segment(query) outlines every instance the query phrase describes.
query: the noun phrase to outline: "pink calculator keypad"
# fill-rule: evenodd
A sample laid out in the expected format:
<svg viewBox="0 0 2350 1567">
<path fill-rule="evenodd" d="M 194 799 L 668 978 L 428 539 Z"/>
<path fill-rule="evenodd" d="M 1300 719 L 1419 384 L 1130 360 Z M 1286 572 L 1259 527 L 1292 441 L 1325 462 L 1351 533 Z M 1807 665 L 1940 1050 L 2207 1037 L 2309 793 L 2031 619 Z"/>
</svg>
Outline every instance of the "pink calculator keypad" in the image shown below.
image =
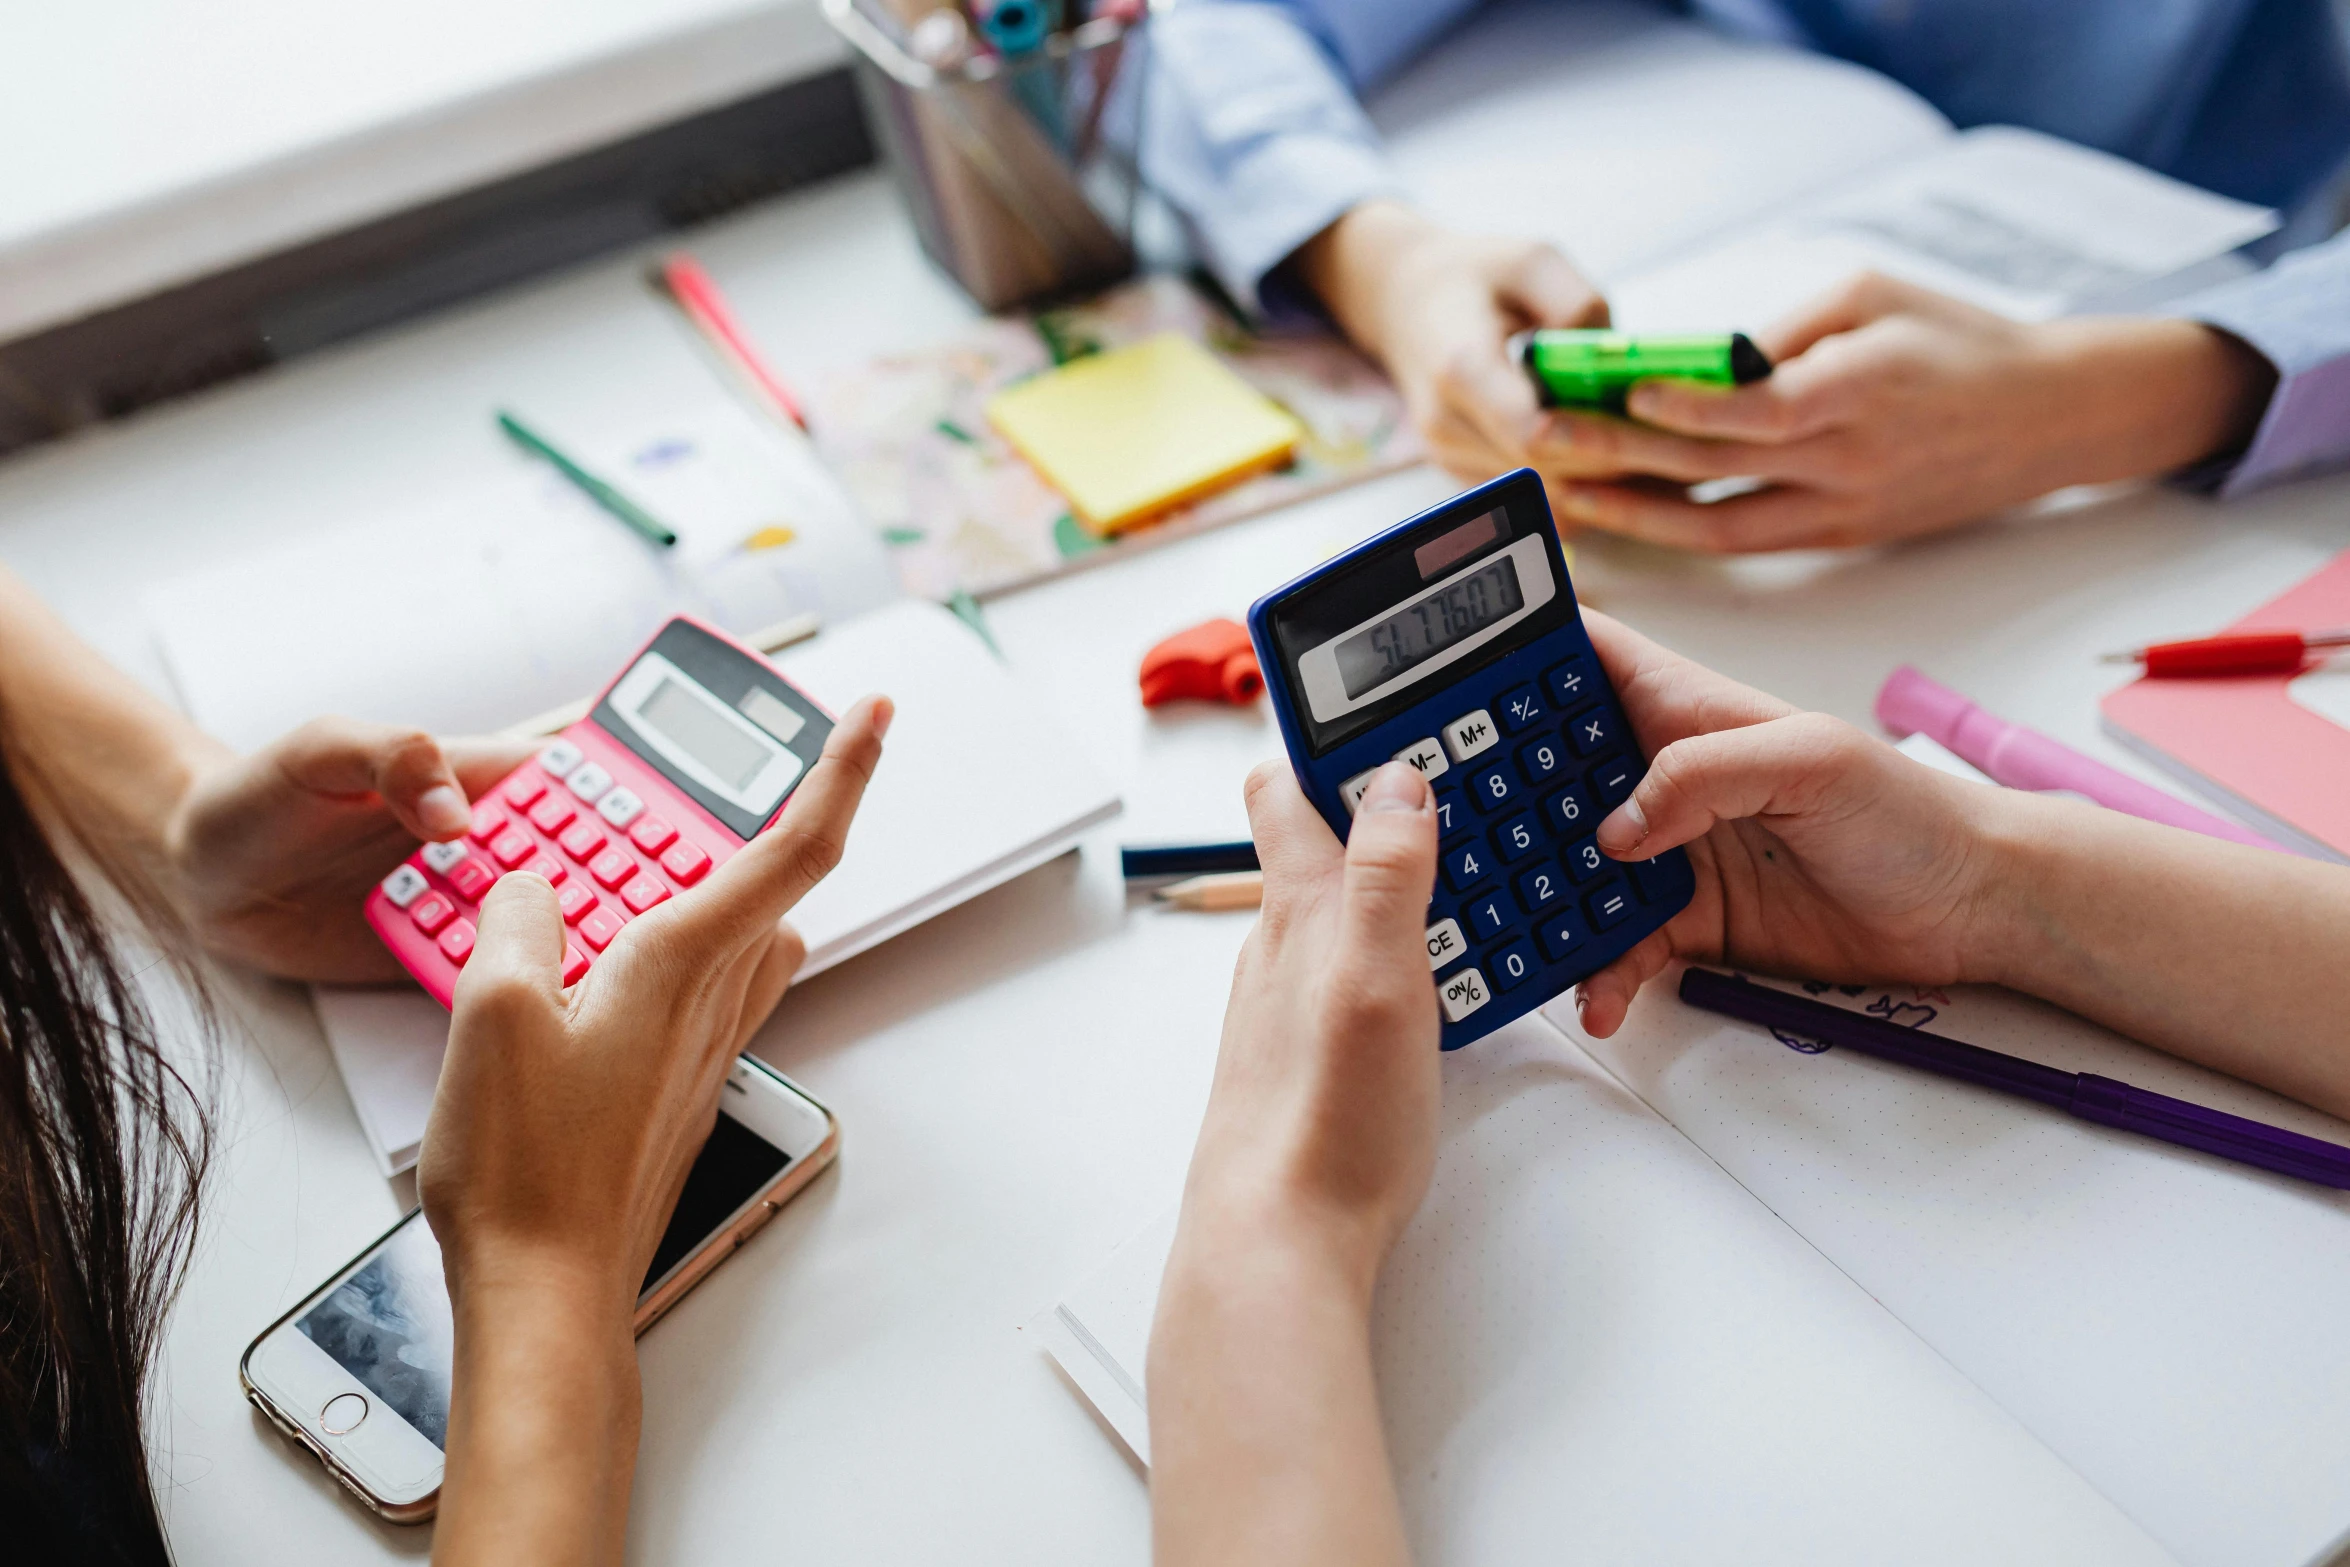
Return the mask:
<svg viewBox="0 0 2350 1567">
<path fill-rule="evenodd" d="M 570 937 L 565 950 L 564 984 L 577 983 L 632 918 L 689 889 L 743 845 L 739 839 L 590 721 L 581 721 L 477 802 L 466 840 L 423 848 L 369 895 L 366 913 L 372 926 L 431 993 L 448 1005 L 458 973 L 473 952 L 480 902 L 501 876 L 517 869 L 536 872 L 554 884 Z M 596 804 L 608 794 L 625 831 L 600 818 Z M 658 802 L 658 811 L 626 807 L 632 801 Z"/>
</svg>

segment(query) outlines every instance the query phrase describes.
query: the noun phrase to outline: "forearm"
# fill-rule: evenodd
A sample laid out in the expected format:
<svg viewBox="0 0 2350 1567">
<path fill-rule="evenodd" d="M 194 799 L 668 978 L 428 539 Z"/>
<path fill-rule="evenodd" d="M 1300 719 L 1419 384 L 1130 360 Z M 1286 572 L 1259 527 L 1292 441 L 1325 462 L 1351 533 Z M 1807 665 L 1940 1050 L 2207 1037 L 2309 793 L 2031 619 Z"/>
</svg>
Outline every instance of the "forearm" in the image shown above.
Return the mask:
<svg viewBox="0 0 2350 1567">
<path fill-rule="evenodd" d="M 1997 936 L 1983 976 L 2058 1003 L 2150 1045 L 2266 1086 L 2340 1116 L 2350 1117 L 2350 912 L 2350 868 L 2213 840 L 2074 802 L 2017 794 L 2003 796 L 1991 835 Z"/>
<path fill-rule="evenodd" d="M 1370 1351 L 1369 1306 L 1376 1267 L 1326 1243 L 1308 1227 L 1228 1222 L 1187 1212 L 1161 1293 L 1148 1370 L 1155 1560 L 1163 1567 L 1245 1567 L 1252 1562 L 1295 1567 L 1375 1567 L 1409 1562 L 1381 1427 Z"/>
<path fill-rule="evenodd" d="M 575 1287 L 555 1277 L 454 1289 L 456 1340 L 446 1472 L 434 1545 L 436 1563 L 525 1567 L 617 1562 L 622 1556 L 641 1414 L 639 1379 L 629 1312 L 609 1289 Z"/>
<path fill-rule="evenodd" d="M 1385 358 L 1389 322 L 1400 296 L 1407 304 L 1415 283 L 1395 265 L 1398 255 L 1436 229 L 1432 221 L 1396 200 L 1376 199 L 1357 204 L 1300 247 L 1292 262 L 1297 278 L 1322 304 L 1347 337 L 1370 353 Z"/>
<path fill-rule="evenodd" d="M 0 567 L 0 710 L 4 710 L 13 768 L 44 814 L 57 819 L 103 854 L 125 854 L 150 865 L 162 855 L 176 810 L 199 771 L 229 757 L 226 750 L 91 649 L 15 575 Z"/>
<path fill-rule="evenodd" d="M 2052 322 L 2035 330 L 2044 371 L 2039 394 L 2048 404 L 2041 427 L 2059 435 L 2048 450 L 2060 467 L 2048 475 L 2048 488 L 2169 473 L 2241 450 L 2252 437 L 2276 383 L 2276 372 L 2261 355 L 2228 334 L 2196 322 L 2129 318 L 2085 318 Z"/>
</svg>

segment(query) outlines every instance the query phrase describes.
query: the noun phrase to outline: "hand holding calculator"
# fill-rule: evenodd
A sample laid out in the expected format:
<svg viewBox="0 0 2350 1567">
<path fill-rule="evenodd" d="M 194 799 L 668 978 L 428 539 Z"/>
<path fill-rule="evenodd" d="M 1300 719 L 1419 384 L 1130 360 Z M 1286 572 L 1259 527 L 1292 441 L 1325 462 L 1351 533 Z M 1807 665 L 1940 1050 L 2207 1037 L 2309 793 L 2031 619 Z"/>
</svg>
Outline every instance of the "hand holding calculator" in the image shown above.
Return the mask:
<svg viewBox="0 0 2350 1567">
<path fill-rule="evenodd" d="M 1428 913 L 1427 951 L 1442 1007 L 1442 1046 L 1453 1050 L 1548 1001 L 1612 962 L 1689 905 L 1695 877 L 1681 849 L 1628 865 L 1604 857 L 1593 835 L 1604 814 L 1629 796 L 1647 767 L 1583 627 L 1539 477 L 1523 468 L 1397 525 L 1257 601 L 1248 621 L 1290 758 L 1303 790 L 1342 839 L 1370 775 L 1390 759 L 1409 761 L 1433 786 L 1441 840 L 1438 880 Z"/>
<path fill-rule="evenodd" d="M 445 1006 L 473 948 L 480 901 L 503 874 L 534 871 L 553 883 L 568 931 L 563 984 L 576 984 L 629 921 L 694 885 L 775 819 L 797 783 L 820 756 L 833 719 L 756 653 L 698 622 L 679 617 L 668 622 L 601 695 L 590 712 L 477 801 L 466 839 L 424 845 L 368 894 L 366 919 L 401 962 Z"/>
</svg>

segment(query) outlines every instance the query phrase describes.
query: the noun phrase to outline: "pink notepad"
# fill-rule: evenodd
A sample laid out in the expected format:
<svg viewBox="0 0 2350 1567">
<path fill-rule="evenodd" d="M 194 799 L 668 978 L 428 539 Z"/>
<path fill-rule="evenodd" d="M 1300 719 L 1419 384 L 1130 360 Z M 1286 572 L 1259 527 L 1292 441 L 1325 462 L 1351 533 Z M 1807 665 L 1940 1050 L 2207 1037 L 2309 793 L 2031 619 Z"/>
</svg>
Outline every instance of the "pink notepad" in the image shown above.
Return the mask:
<svg viewBox="0 0 2350 1567">
<path fill-rule="evenodd" d="M 2329 859 L 2350 860 L 2350 668 L 2330 666 L 2297 674 L 2210 678 L 2140 679 L 2104 698 L 2102 710 L 2106 732 L 2280 842 Z M 2350 550 L 2302 582 L 2225 629 L 2230 632 L 2315 629 L 2350 624 Z"/>
</svg>

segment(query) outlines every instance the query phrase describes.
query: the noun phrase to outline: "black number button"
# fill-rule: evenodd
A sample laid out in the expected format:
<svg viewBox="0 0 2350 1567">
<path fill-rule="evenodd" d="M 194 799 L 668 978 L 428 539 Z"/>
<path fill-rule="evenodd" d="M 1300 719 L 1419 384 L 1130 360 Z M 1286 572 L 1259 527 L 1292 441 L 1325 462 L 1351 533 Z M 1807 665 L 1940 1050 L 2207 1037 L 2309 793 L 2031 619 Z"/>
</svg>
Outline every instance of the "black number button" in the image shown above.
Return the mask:
<svg viewBox="0 0 2350 1567">
<path fill-rule="evenodd" d="M 1478 809 L 1483 813 L 1490 814 L 1510 804 L 1516 799 L 1521 787 L 1513 781 L 1505 767 L 1497 765 L 1473 776 L 1470 785 L 1470 794 Z"/>
<path fill-rule="evenodd" d="M 1516 760 L 1521 774 L 1527 783 L 1538 785 L 1559 771 L 1566 759 L 1562 743 L 1554 738 L 1546 738 L 1521 748 L 1517 753 Z"/>
<path fill-rule="evenodd" d="M 1446 879 L 1455 892 L 1461 892 L 1485 879 L 1493 869 L 1491 851 L 1481 843 L 1471 841 L 1446 852 L 1442 858 Z"/>
<path fill-rule="evenodd" d="M 1440 836 L 1447 836 L 1467 825 L 1460 798 L 1456 793 L 1440 792 L 1435 795 L 1434 808 L 1438 817 Z"/>
<path fill-rule="evenodd" d="M 1595 838 L 1586 838 L 1567 849 L 1563 857 L 1569 874 L 1578 884 L 1587 882 L 1608 868 L 1609 863 L 1597 846 Z"/>
<path fill-rule="evenodd" d="M 1566 887 L 1564 876 L 1555 865 L 1544 864 L 1522 874 L 1515 881 L 1517 900 L 1528 914 L 1538 913 L 1565 895 Z"/>
<path fill-rule="evenodd" d="M 1515 915 L 1498 893 L 1488 893 L 1467 906 L 1464 913 L 1476 938 L 1480 941 L 1490 940 L 1511 926 L 1515 920 Z"/>
<path fill-rule="evenodd" d="M 1508 992 L 1533 974 L 1535 965 L 1532 949 L 1526 941 L 1519 940 L 1488 955 L 1484 963 L 1496 992 Z"/>
<path fill-rule="evenodd" d="M 1504 864 L 1517 863 L 1543 845 L 1536 819 L 1532 813 L 1525 813 L 1505 821 L 1494 830 L 1493 837 Z"/>
<path fill-rule="evenodd" d="M 1545 816 L 1554 829 L 1563 835 L 1571 836 L 1590 831 L 1596 824 L 1596 815 L 1588 794 L 1579 786 L 1571 786 L 1550 798 L 1545 804 Z"/>
</svg>

